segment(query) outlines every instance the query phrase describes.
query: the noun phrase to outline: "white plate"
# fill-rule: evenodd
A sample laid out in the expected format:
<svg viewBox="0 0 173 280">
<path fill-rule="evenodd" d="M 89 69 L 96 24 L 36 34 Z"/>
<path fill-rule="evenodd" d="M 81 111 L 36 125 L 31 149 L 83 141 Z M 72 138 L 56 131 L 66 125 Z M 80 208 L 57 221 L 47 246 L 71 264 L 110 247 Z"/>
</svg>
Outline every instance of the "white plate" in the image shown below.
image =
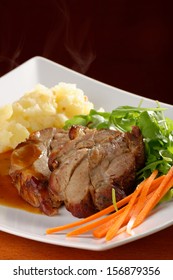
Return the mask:
<svg viewBox="0 0 173 280">
<path fill-rule="evenodd" d="M 157 207 L 141 226 L 135 229 L 135 236 L 127 236 L 123 233 L 111 241 L 106 243 L 104 239 L 96 240 L 89 234 L 80 237 L 68 238 L 62 233 L 51 235 L 46 235 L 45 230 L 50 227 L 68 223 L 77 220 L 69 212 L 62 207 L 60 210 L 59 215 L 52 217 L 30 213 L 25 211 L 8 207 L 0 206 L 0 229 L 5 232 L 30 239 L 52 244 L 96 251 L 110 249 L 146 236 L 163 229 L 173 224 L 173 202 L 164 203 Z M 25 92 L 32 89 L 36 84 L 41 83 L 50 88 L 60 82 L 74 83 L 85 92 L 85 93 L 94 104 L 96 108 L 104 107 L 104 109 L 108 111 L 120 105 L 129 105 L 138 106 L 141 97 L 107 85 L 97 81 L 75 72 L 53 62 L 41 57 L 36 57 L 29 60 L 9 73 L 0 78 L 0 106 L 16 100 Z M 163 106 L 168 108 L 166 115 L 173 119 L 173 106 L 161 103 Z M 155 106 L 155 101 L 145 98 L 144 98 L 143 106 Z"/>
</svg>

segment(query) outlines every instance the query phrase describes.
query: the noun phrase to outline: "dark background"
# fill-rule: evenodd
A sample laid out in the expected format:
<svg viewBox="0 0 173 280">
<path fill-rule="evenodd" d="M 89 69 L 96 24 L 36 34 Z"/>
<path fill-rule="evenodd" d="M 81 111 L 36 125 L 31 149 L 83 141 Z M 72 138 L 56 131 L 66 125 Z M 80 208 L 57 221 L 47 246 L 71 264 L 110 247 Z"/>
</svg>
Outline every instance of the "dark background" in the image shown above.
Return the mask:
<svg viewBox="0 0 173 280">
<path fill-rule="evenodd" d="M 89 0 L 85 1 L 79 0 L 32 0 L 28 1 L 20 0 L 0 0 L 0 76 L 1 76 L 30 58 L 36 56 L 42 56 L 96 79 L 109 84 L 137 94 L 173 104 L 172 99 L 172 91 L 173 39 L 173 14 L 171 4 L 172 1 L 148 0 L 108 0 L 104 1 L 94 0 Z"/>
</svg>

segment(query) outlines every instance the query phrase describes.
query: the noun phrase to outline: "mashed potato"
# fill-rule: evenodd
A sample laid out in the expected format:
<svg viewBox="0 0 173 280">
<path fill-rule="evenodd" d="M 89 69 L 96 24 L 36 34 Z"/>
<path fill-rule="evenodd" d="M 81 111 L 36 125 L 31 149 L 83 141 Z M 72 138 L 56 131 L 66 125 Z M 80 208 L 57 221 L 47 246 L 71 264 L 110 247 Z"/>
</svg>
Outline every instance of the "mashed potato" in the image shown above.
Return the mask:
<svg viewBox="0 0 173 280">
<path fill-rule="evenodd" d="M 31 132 L 49 127 L 53 127 L 62 128 L 66 120 L 78 114 L 88 114 L 93 107 L 93 103 L 89 102 L 83 91 L 79 89 L 73 84 L 59 83 L 59 84 L 50 89 L 42 85 L 38 85 L 31 91 L 26 93 L 17 101 L 13 103 L 0 108 L 0 153 L 16 147 L 18 143 L 22 142 L 28 137 Z"/>
</svg>

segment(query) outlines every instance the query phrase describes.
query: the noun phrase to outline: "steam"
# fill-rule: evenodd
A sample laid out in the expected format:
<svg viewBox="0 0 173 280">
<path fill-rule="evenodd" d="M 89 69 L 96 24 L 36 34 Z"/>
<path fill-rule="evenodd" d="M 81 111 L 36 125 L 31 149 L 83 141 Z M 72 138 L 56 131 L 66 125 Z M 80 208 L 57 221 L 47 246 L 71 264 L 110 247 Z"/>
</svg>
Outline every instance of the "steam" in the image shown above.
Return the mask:
<svg viewBox="0 0 173 280">
<path fill-rule="evenodd" d="M 69 67 L 83 74 L 87 72 L 96 57 L 96 53 L 93 46 L 93 38 L 92 23 L 91 19 L 87 18 L 78 22 L 74 21 L 74 16 L 64 0 L 58 2 L 55 0 L 54 2 L 55 6 L 58 10 L 61 16 L 61 20 L 60 25 L 56 25 L 52 31 L 50 32 L 49 37 L 45 46 L 43 54 L 45 56 L 50 55 L 53 51 L 56 46 L 57 52 L 59 52 L 60 46 L 57 46 L 58 40 L 61 44 L 63 40 L 63 45 L 64 49 L 70 57 L 72 61 L 72 65 Z M 74 25 L 77 24 L 77 26 Z M 60 54 L 61 56 L 61 51 Z"/>
<path fill-rule="evenodd" d="M 40 55 L 54 60 L 59 63 L 63 62 L 66 66 L 83 74 L 86 74 L 96 57 L 96 53 L 94 49 L 94 39 L 92 25 L 92 17 L 85 17 L 81 14 L 76 15 L 75 7 L 71 1 L 63 0 L 51 0 L 52 9 L 57 12 L 51 14 L 56 16 L 52 16 L 52 21 L 48 21 L 49 25 L 45 33 L 45 37 L 40 51 Z M 22 59 L 23 52 L 25 51 L 27 36 L 28 33 L 25 34 L 25 30 L 20 29 L 21 32 L 15 31 L 16 27 L 14 25 L 14 33 L 8 20 L 8 18 L 13 16 L 13 12 L 5 8 L 2 17 L 2 22 L 4 23 L 0 28 L 2 40 L 0 42 L 0 76 L 1 76 L 10 71 L 19 65 Z M 17 35 L 13 36 L 15 32 Z"/>
<path fill-rule="evenodd" d="M 93 49 L 90 38 L 91 24 L 90 20 L 86 20 L 80 27 L 79 29 L 75 31 L 70 30 L 70 28 L 67 28 L 66 32 L 66 36 L 65 40 L 64 45 L 67 51 L 70 55 L 74 63 L 72 66 L 73 69 L 84 74 L 87 72 L 90 66 L 95 59 L 96 58 L 96 54 Z"/>
<path fill-rule="evenodd" d="M 5 74 L 11 70 L 18 66 L 19 63 L 17 62 L 21 54 L 23 47 L 23 38 L 20 33 L 20 38 L 18 41 L 15 37 L 16 41 L 16 46 L 12 35 L 11 34 L 12 32 L 11 27 L 8 21 L 8 19 L 10 15 L 7 10 L 1 15 L 2 17 L 2 22 L 4 23 L 1 27 L 0 32 L 1 30 L 0 50 L 0 76 L 4 75 Z"/>
<path fill-rule="evenodd" d="M 17 60 L 19 57 L 21 53 L 21 47 L 19 46 L 17 46 L 17 49 L 13 51 L 13 53 L 9 56 L 8 52 L 6 53 L 3 54 L 5 55 L 0 55 L 0 76 L 1 76 L 11 70 L 18 66 Z"/>
</svg>

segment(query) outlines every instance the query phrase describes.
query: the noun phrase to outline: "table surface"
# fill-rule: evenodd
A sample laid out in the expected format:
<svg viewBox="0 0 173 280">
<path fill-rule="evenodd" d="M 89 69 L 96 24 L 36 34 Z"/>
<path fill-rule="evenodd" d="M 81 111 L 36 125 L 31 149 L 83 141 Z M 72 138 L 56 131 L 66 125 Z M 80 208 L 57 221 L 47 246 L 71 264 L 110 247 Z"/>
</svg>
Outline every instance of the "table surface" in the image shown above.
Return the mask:
<svg viewBox="0 0 173 280">
<path fill-rule="evenodd" d="M 8 234 L 0 231 L 0 259 L 7 260 L 79 260 L 77 259 L 84 260 L 136 260 L 173 260 L 173 243 L 172 239 L 173 233 L 173 226 L 170 227 L 144 238 L 116 248 L 104 251 L 95 251 L 83 250 L 72 248 L 64 247 L 42 243 Z"/>
<path fill-rule="evenodd" d="M 172 31 L 173 21 L 171 5 L 162 6 L 162 1 L 154 0 L 150 5 L 136 1 L 132 7 L 128 1 L 115 1 L 109 5 L 109 0 L 105 8 L 104 2 L 91 0 L 85 1 L 75 0 L 73 4 L 67 3 L 63 5 L 63 1 L 33 0 L 29 1 L 13 1 L 7 0 L 0 3 L 1 16 L 0 37 L 2 42 L 0 52 L 0 75 L 4 74 L 34 56 L 40 55 L 94 78 L 106 83 L 137 94 L 172 104 L 172 59 Z M 98 252 L 64 247 L 46 244 L 8 234 L 0 231 L 0 259 L 13 259 L 17 260 L 22 259 L 50 259 L 130 259 L 173 259 L 173 226 L 136 241 L 110 250 Z M 42 19 L 38 21 L 38 13 L 42 14 Z"/>
</svg>

